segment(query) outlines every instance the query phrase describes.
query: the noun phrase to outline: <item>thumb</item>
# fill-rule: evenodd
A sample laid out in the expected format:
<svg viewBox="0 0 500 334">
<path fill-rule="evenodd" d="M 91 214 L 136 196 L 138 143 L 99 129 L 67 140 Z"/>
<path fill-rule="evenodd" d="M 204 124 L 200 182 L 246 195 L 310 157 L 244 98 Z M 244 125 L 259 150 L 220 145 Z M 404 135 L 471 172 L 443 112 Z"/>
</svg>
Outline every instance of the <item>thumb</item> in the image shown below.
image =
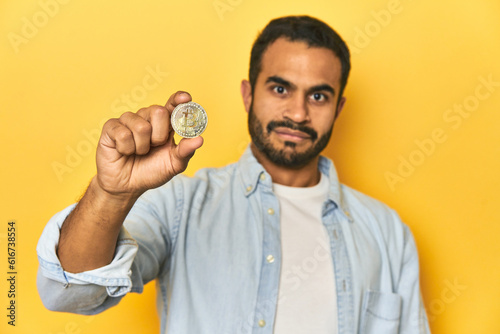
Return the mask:
<svg viewBox="0 0 500 334">
<path fill-rule="evenodd" d="M 186 167 L 188 162 L 194 154 L 197 149 L 203 145 L 203 138 L 200 136 L 193 138 L 184 138 L 180 140 L 174 151 L 174 155 L 177 160 L 182 164 L 184 168 Z"/>
</svg>

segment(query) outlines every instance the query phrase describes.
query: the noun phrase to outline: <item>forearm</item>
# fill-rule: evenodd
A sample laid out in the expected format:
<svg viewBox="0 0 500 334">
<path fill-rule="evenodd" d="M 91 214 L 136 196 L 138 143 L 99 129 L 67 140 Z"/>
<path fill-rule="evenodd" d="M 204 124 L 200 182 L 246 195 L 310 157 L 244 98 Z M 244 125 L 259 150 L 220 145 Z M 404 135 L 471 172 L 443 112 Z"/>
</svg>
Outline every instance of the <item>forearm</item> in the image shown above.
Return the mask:
<svg viewBox="0 0 500 334">
<path fill-rule="evenodd" d="M 130 195 L 112 195 L 101 189 L 94 178 L 82 199 L 67 218 L 62 226 L 57 252 L 60 262 L 65 271 L 76 273 L 94 269 L 107 265 L 112 261 L 119 232 L 125 218 L 138 197 Z"/>
</svg>

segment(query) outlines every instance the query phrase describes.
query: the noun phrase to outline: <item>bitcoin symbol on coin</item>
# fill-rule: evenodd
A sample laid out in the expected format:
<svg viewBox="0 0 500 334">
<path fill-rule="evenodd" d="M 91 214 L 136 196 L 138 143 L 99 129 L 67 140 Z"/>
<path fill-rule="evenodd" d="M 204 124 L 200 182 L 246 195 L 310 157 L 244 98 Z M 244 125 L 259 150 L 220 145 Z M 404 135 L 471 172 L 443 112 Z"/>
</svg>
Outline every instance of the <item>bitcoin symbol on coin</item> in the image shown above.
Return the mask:
<svg viewBox="0 0 500 334">
<path fill-rule="evenodd" d="M 172 112 L 171 121 L 172 126 L 175 132 L 181 136 L 187 138 L 193 138 L 199 136 L 206 128 L 208 119 L 205 110 L 198 104 L 194 102 L 189 102 L 182 104 L 178 105 Z"/>
</svg>

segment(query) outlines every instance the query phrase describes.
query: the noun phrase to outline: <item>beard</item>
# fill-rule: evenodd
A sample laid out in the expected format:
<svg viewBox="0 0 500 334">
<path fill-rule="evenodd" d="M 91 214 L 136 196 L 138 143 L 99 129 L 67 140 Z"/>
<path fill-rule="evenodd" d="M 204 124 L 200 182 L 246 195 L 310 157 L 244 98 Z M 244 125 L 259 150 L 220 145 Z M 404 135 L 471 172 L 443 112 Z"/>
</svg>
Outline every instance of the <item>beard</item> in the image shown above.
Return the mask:
<svg viewBox="0 0 500 334">
<path fill-rule="evenodd" d="M 248 120 L 248 126 L 250 135 L 253 143 L 259 151 L 263 153 L 271 162 L 279 166 L 290 168 L 298 168 L 303 167 L 319 155 L 327 145 L 330 139 L 333 129 L 333 123 L 329 130 L 319 138 L 317 132 L 311 128 L 294 122 L 290 120 L 276 121 L 271 121 L 266 127 L 265 132 L 262 124 L 253 111 L 253 101 L 249 111 Z M 301 131 L 309 135 L 313 145 L 303 152 L 296 152 L 296 143 L 289 141 L 284 142 L 284 148 L 275 148 L 271 142 L 269 137 L 272 130 L 277 127 L 286 127 L 295 130 Z"/>
</svg>

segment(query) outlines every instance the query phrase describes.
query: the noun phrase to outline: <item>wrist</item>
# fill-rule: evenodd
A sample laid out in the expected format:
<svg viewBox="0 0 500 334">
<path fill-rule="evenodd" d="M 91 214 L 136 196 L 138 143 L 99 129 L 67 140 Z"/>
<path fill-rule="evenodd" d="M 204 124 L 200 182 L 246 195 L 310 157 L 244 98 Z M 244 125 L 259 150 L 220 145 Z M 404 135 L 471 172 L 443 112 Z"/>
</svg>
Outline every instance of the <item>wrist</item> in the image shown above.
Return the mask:
<svg viewBox="0 0 500 334">
<path fill-rule="evenodd" d="M 121 211 L 124 210 L 129 210 L 140 196 L 143 193 L 135 193 L 121 192 L 123 193 L 110 192 L 100 185 L 98 178 L 95 175 L 89 186 L 88 191 L 91 197 L 96 203 L 100 203 L 104 205 L 109 209 L 113 209 Z"/>
</svg>

